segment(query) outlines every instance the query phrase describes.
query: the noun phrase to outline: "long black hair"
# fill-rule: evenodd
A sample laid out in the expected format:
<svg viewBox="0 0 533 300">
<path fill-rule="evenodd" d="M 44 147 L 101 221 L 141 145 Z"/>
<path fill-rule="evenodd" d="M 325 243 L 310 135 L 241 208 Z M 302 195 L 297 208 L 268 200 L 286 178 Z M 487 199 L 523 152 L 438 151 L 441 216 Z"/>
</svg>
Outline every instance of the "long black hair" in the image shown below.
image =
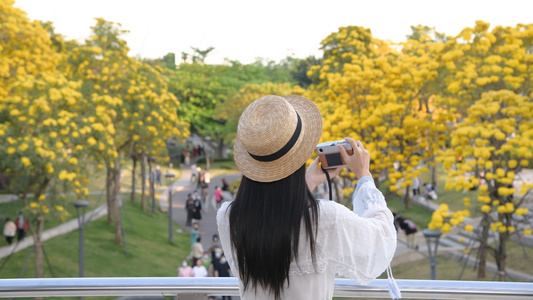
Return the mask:
<svg viewBox="0 0 533 300">
<path fill-rule="evenodd" d="M 318 202 L 307 186 L 305 179 L 305 164 L 302 167 L 289 176 L 280 180 L 268 183 L 254 181 L 244 176 L 243 177 L 235 199 L 232 203 L 229 217 L 230 225 L 230 238 L 236 257 L 239 274 L 245 290 L 250 288 L 256 289 L 258 285 L 272 294 L 276 299 L 280 299 L 283 292 L 285 281 L 289 284 L 289 273 L 291 261 L 298 259 L 298 251 L 301 221 L 304 220 L 306 235 L 310 245 L 313 263 L 316 262 L 315 247 L 316 230 L 318 226 Z"/>
</svg>

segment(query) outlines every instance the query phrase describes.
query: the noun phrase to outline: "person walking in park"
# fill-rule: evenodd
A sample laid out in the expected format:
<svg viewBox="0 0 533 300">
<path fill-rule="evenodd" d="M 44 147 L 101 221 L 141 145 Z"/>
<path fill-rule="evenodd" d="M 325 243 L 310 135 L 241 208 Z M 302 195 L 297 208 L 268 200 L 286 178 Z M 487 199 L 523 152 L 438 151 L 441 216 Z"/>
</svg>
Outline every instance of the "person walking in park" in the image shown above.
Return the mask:
<svg viewBox="0 0 533 300">
<path fill-rule="evenodd" d="M 17 230 L 17 227 L 13 221 L 9 218 L 7 218 L 3 229 L 3 234 L 5 237 L 8 244 L 11 245 L 12 243 Z"/>
<path fill-rule="evenodd" d="M 204 265 L 203 267 L 202 261 L 203 260 L 200 259 L 196 260 L 195 265 L 193 268 L 194 277 L 207 277 L 208 275 L 207 270 Z"/>
<path fill-rule="evenodd" d="M 414 222 L 408 219 L 405 219 L 400 216 L 396 216 L 397 223 L 401 230 L 403 230 L 406 236 L 408 245 L 409 248 L 418 249 L 418 245 L 415 245 L 415 235 L 417 232 L 417 228 Z"/>
<path fill-rule="evenodd" d="M 19 216 L 18 217 L 15 221 L 15 223 L 17 230 L 17 240 L 20 241 L 24 239 L 26 231 L 28 226 L 28 222 L 26 218 L 24 216 L 22 212 L 19 212 Z"/>
<path fill-rule="evenodd" d="M 418 177 L 414 177 L 416 178 L 413 178 L 412 188 L 413 196 L 417 196 L 416 195 L 420 196 L 420 179 Z"/>
<path fill-rule="evenodd" d="M 202 218 L 202 205 L 201 201 L 198 195 L 197 196 L 194 201 L 193 221 L 193 222 L 198 223 Z"/>
<path fill-rule="evenodd" d="M 223 178 L 222 181 L 222 188 L 221 186 L 222 194 L 222 202 L 225 201 L 232 201 L 233 199 L 233 197 L 229 190 L 230 188 L 229 184 L 225 178 Z"/>
<path fill-rule="evenodd" d="M 204 232 L 200 232 L 199 229 L 199 224 L 194 222 L 193 227 L 190 232 L 191 245 L 195 243 L 197 240 L 197 238 L 204 234 Z"/>
<path fill-rule="evenodd" d="M 162 184 L 161 177 L 162 179 L 162 173 L 160 165 L 157 165 L 156 168 L 155 172 L 155 176 L 156 184 L 159 186 L 163 185 Z"/>
<path fill-rule="evenodd" d="M 231 272 L 231 270 L 227 261 L 226 257 L 222 254 L 222 255 L 219 262 L 216 266 L 214 270 L 214 277 L 232 277 Z M 222 296 L 222 300 L 231 300 L 231 296 Z"/>
<path fill-rule="evenodd" d="M 198 237 L 196 241 L 191 247 L 191 254 L 193 267 L 197 265 L 197 261 L 200 261 L 200 266 L 202 262 L 202 260 L 201 262 L 203 255 L 204 251 L 203 247 L 201 243 L 201 237 Z"/>
<path fill-rule="evenodd" d="M 214 195 L 216 203 L 216 209 L 218 210 L 220 207 L 222 202 L 223 196 L 221 187 L 217 186 L 215 188 Z"/>
<path fill-rule="evenodd" d="M 191 173 L 190 182 L 193 183 L 197 178 L 198 172 L 196 163 L 192 163 L 191 168 Z"/>
<path fill-rule="evenodd" d="M 203 186 L 201 190 L 201 198 L 202 204 L 204 208 L 204 210 L 207 214 L 209 207 L 209 190 L 207 186 Z"/>
<path fill-rule="evenodd" d="M 198 172 L 197 179 L 197 187 L 195 188 L 199 189 L 204 187 L 204 173 L 200 167 L 197 167 L 197 174 Z"/>
<path fill-rule="evenodd" d="M 221 244 L 232 271 L 239 280 L 240 299 L 332 299 L 335 274 L 352 279 L 361 284 L 368 284 L 386 270 L 390 271 L 390 264 L 396 248 L 397 236 L 393 223 L 393 218 L 382 193 L 375 187 L 370 168 L 370 155 L 361 142 L 348 138 L 344 139 L 353 149 L 353 154 L 349 155 L 342 145 L 337 146 L 341 157 L 358 179 L 352 200 L 353 211 L 334 201 L 318 201 L 312 193 L 316 186 L 327 180 L 317 157 L 306 171 L 305 163 L 316 148 L 322 132 L 322 118 L 318 109 L 310 100 L 300 96 L 285 96 L 265 96 L 251 103 L 240 116 L 234 147 L 234 158 L 237 166 L 243 175 L 236 199 L 231 202 L 225 202 L 217 213 L 217 222 Z M 395 298 L 402 297 L 391 275 L 390 295 Z M 331 179 L 338 175 L 342 166 L 327 171 Z M 257 253 L 256 249 L 261 249 L 261 255 Z"/>
<path fill-rule="evenodd" d="M 194 277 L 194 275 L 191 265 L 190 267 L 186 259 L 184 259 L 182 260 L 182 264 L 178 269 L 178 277 Z"/>
<path fill-rule="evenodd" d="M 188 195 L 185 206 L 185 210 L 187 214 L 186 226 L 189 227 L 192 225 L 192 222 L 195 210 L 194 199 L 192 198 L 192 194 L 188 194 Z"/>
</svg>

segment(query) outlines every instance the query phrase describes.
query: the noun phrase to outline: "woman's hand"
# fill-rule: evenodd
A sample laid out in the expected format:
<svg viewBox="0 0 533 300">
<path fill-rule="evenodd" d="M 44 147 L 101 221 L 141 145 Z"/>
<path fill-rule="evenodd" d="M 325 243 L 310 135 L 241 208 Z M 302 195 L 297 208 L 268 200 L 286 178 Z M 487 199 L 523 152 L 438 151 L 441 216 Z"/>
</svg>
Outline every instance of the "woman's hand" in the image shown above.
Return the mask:
<svg viewBox="0 0 533 300">
<path fill-rule="evenodd" d="M 327 179 L 322 169 L 318 164 L 320 159 L 317 157 L 311 164 L 308 168 L 306 172 L 306 180 L 309 190 L 312 191 L 316 188 L 317 185 L 327 180 Z M 337 176 L 342 168 L 342 166 L 340 166 L 335 169 L 331 169 L 327 170 L 331 179 Z"/>
<path fill-rule="evenodd" d="M 343 146 L 339 145 L 338 146 L 345 163 L 346 163 L 351 171 L 356 175 L 357 179 L 359 179 L 364 176 L 372 176 L 369 170 L 370 166 L 370 155 L 368 151 L 364 147 L 360 140 L 356 141 L 351 138 L 345 138 L 346 141 L 352 146 L 353 150 L 353 155 L 349 155 L 346 151 Z"/>
</svg>

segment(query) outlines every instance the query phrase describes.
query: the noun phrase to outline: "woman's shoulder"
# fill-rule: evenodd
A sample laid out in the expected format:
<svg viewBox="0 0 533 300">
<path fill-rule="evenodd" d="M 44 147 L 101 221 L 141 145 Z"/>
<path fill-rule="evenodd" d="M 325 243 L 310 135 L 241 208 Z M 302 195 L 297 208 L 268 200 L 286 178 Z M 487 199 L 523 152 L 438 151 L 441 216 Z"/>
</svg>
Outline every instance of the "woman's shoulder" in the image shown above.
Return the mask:
<svg viewBox="0 0 533 300">
<path fill-rule="evenodd" d="M 227 201 L 229 202 L 224 202 L 218 210 L 216 215 L 217 223 L 220 224 L 220 223 L 230 217 L 229 216 L 230 204 L 233 202 L 231 201 Z"/>
<path fill-rule="evenodd" d="M 349 210 L 347 207 L 335 201 L 321 199 L 319 200 L 318 200 L 321 213 L 331 214 L 335 214 L 339 212 L 339 210 L 343 211 L 344 210 Z"/>
</svg>

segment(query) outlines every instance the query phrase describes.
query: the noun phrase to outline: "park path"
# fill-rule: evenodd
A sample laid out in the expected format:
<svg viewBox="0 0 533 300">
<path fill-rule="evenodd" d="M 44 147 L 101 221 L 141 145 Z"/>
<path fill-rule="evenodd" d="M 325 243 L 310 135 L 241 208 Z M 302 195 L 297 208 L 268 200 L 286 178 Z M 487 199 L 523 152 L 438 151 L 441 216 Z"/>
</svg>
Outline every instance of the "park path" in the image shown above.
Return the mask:
<svg viewBox="0 0 533 300">
<path fill-rule="evenodd" d="M 242 175 L 237 172 L 220 175 L 210 179 L 209 188 L 208 204 L 210 204 L 203 207 L 202 219 L 199 223 L 199 230 L 204 233 L 202 236 L 202 244 L 205 250 L 209 249 L 212 243 L 212 238 L 214 234 L 218 235 L 218 231 L 216 223 L 216 214 L 217 210 L 215 206 L 214 191 L 216 186 L 222 186 L 222 179 L 226 179 L 228 183 L 230 183 L 237 179 L 240 179 Z M 173 221 L 177 223 L 185 230 L 189 232 L 191 228 L 186 226 L 186 217 L 185 204 L 188 194 L 192 194 L 196 189 L 196 182 L 190 182 L 191 173 L 190 169 L 186 168 L 182 168 L 182 175 L 180 179 L 173 184 L 172 211 Z M 163 206 L 168 206 L 168 199 L 168 193 L 163 193 L 160 200 L 160 206 L 163 201 Z"/>
</svg>

